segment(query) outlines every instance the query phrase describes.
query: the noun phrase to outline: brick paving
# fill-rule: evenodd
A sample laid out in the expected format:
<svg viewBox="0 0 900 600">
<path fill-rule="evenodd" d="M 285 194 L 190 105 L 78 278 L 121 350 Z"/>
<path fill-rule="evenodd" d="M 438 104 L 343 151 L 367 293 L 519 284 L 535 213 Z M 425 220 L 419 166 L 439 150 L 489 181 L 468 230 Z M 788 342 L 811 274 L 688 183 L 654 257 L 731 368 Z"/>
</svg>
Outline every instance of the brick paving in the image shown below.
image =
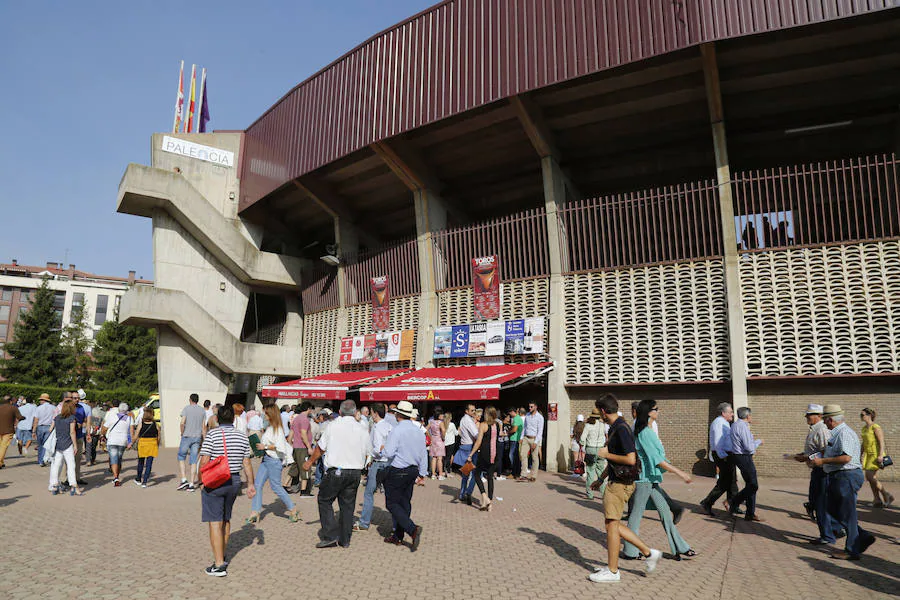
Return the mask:
<svg viewBox="0 0 900 600">
<path fill-rule="evenodd" d="M 873 510 L 864 491 L 860 519 L 879 539 L 860 562 L 832 562 L 826 550 L 808 545 L 816 526 L 801 513 L 807 483 L 799 479 L 763 479 L 758 500 L 764 524 L 687 514 L 678 528 L 700 556 L 688 561 L 662 560 L 656 573 L 646 578 L 641 563 L 622 561 L 622 582 L 596 585 L 586 579 L 594 567 L 606 564 L 601 502 L 585 499 L 581 485 L 570 477 L 542 473 L 536 483 L 498 482 L 495 509 L 489 514 L 452 502 L 459 480 L 431 481 L 414 492 L 413 518 L 425 528 L 419 552 L 384 544 L 376 530 L 390 527 L 382 496 L 377 497 L 372 530 L 354 535 L 350 548 L 316 550 L 318 520 L 315 500 L 299 500 L 305 521 L 292 525 L 269 488 L 263 491 L 268 506 L 258 526 L 243 526 L 250 502 L 245 496 L 236 501 L 234 530 L 227 554 L 231 561 L 228 578 L 208 578 L 201 570 L 212 562 L 206 528 L 200 521 L 200 493 L 177 492 L 177 467 L 174 450 L 162 450 L 152 487 L 142 489 L 129 482 L 115 489 L 103 465 L 87 468 L 88 489 L 85 497 L 52 496 L 46 491 L 48 471 L 36 465 L 34 455 L 19 459 L 14 449 L 0 475 L 0 527 L 3 533 L 0 598 L 123 598 L 297 598 L 298 585 L 311 585 L 318 598 L 417 599 L 438 591 L 440 598 L 468 600 L 474 597 L 570 599 L 574 597 L 683 599 L 705 598 L 759 598 L 819 599 L 826 595 L 844 600 L 893 597 L 900 593 L 899 509 Z M 693 508 L 712 486 L 712 479 L 699 478 L 691 486 L 672 480 L 665 485 L 672 496 Z M 656 547 L 665 548 L 665 538 L 654 513 L 642 522 L 642 537 Z M 131 451 L 126 460 L 126 473 L 133 475 L 137 456 Z"/>
</svg>

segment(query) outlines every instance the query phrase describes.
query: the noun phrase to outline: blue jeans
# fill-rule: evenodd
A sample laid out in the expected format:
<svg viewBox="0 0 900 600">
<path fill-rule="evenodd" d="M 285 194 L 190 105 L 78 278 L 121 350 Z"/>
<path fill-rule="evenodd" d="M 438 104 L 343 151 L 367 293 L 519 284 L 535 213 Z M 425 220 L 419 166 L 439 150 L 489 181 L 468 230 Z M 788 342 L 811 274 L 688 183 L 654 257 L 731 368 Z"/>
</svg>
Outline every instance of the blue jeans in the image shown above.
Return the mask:
<svg viewBox="0 0 900 600">
<path fill-rule="evenodd" d="M 38 449 L 37 460 L 39 465 L 43 464 L 45 451 L 44 448 L 44 444 L 50 432 L 50 425 L 39 425 L 37 428 L 37 441 Z"/>
<path fill-rule="evenodd" d="M 138 458 L 137 473 L 137 481 L 145 485 L 149 482 L 154 457 L 150 456 L 148 457 Z"/>
<path fill-rule="evenodd" d="M 314 485 L 320 486 L 325 473 L 324 465 L 323 464 L 323 460 L 320 459 L 316 464 L 314 474 Z"/>
<path fill-rule="evenodd" d="M 859 527 L 857 511 L 857 495 L 865 480 L 862 470 L 858 469 L 842 470 L 827 474 L 827 511 L 839 525 L 844 527 L 847 533 L 845 551 L 852 556 L 857 557 L 862 553 L 862 546 L 870 544 L 874 539 L 873 535 Z"/>
<path fill-rule="evenodd" d="M 820 539 L 829 543 L 834 543 L 841 529 L 840 525 L 836 523 L 827 510 L 827 495 L 826 485 L 827 477 L 822 467 L 815 467 L 811 471 L 809 490 L 809 501 L 815 510 Z"/>
<path fill-rule="evenodd" d="M 364 493 L 363 506 L 358 523 L 361 528 L 368 528 L 371 523 L 371 518 L 374 507 L 374 496 L 377 485 L 377 476 L 378 472 L 387 467 L 388 463 L 384 461 L 374 461 L 369 467 L 366 487 Z"/>
<path fill-rule="evenodd" d="M 180 443 L 177 455 L 177 460 L 181 462 L 185 461 L 190 455 L 190 464 L 193 465 L 198 463 L 199 457 L 199 451 L 202 440 L 200 437 L 182 437 Z"/>
<path fill-rule="evenodd" d="M 473 469 L 468 476 L 462 476 L 459 498 L 461 500 L 466 496 L 472 495 L 476 482 L 476 477 L 478 474 L 478 469 Z M 479 452 L 476 452 L 472 457 L 472 462 L 477 465 Z M 459 450 L 465 450 L 467 454 L 471 449 L 471 444 L 466 446 L 461 446 Z"/>
<path fill-rule="evenodd" d="M 518 455 L 518 441 L 509 441 L 508 464 L 508 471 L 514 475 L 519 476 L 521 472 L 517 472 L 516 466 L 516 462 Z"/>
<path fill-rule="evenodd" d="M 251 511 L 258 513 L 262 510 L 262 490 L 264 483 L 268 480 L 270 486 L 275 494 L 285 505 L 288 510 L 292 510 L 295 505 L 285 490 L 282 484 L 282 470 L 283 466 L 281 460 L 266 455 L 262 457 L 262 461 L 257 472 L 254 484 L 257 491 L 251 502 Z"/>
</svg>

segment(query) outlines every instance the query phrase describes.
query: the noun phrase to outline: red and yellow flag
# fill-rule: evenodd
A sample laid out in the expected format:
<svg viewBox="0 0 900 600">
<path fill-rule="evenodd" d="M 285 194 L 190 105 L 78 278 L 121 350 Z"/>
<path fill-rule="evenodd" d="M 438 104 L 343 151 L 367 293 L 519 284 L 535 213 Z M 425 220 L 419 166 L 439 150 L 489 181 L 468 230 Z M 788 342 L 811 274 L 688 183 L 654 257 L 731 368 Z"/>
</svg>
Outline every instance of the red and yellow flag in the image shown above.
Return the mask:
<svg viewBox="0 0 900 600">
<path fill-rule="evenodd" d="M 195 108 L 196 71 L 196 66 L 195 63 L 192 67 L 191 80 L 189 104 L 186 132 L 192 132 Z"/>
</svg>

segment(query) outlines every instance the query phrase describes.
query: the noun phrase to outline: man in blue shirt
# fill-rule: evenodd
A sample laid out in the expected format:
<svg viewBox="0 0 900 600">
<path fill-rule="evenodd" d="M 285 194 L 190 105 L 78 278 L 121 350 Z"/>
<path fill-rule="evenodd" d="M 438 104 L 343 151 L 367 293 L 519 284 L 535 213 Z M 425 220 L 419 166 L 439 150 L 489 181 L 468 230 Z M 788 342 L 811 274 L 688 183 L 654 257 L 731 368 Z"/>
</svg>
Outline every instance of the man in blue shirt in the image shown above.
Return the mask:
<svg viewBox="0 0 900 600">
<path fill-rule="evenodd" d="M 411 519 L 411 500 L 415 483 L 423 485 L 427 474 L 427 466 L 424 431 L 411 419 L 414 409 L 411 402 L 401 400 L 393 410 L 398 424 L 393 428 L 385 442 L 382 456 L 390 461 L 384 481 L 386 509 L 392 514 L 393 533 L 385 539 L 385 543 L 401 544 L 405 533 L 411 536 L 411 551 L 417 551 L 421 539 L 422 527 L 415 524 Z"/>
<path fill-rule="evenodd" d="M 392 429 L 390 422 L 385 418 L 386 408 L 384 404 L 377 403 L 371 406 L 371 411 L 374 421 L 370 434 L 372 447 L 372 461 L 368 468 L 368 473 L 362 509 L 359 520 L 353 527 L 353 531 L 364 531 L 369 529 L 372 514 L 374 507 L 374 496 L 378 483 L 379 473 L 389 465 L 382 452 L 388 437 Z"/>
<path fill-rule="evenodd" d="M 700 505 L 704 512 L 714 517 L 713 506 L 724 493 L 726 497 L 726 507 L 730 508 L 733 496 L 738 493 L 735 472 L 735 465 L 731 458 L 732 447 L 731 424 L 734 418 L 734 413 L 731 405 L 726 402 L 718 404 L 717 411 L 719 416 L 710 424 L 709 439 L 710 448 L 709 457 L 714 463 L 718 472 L 718 479 L 714 487 Z M 740 513 L 740 509 L 735 507 L 736 512 Z"/>
<path fill-rule="evenodd" d="M 845 551 L 831 554 L 830 558 L 842 560 L 859 560 L 861 555 L 876 541 L 875 536 L 859 527 L 856 504 L 858 492 L 864 482 L 860 459 L 860 441 L 855 432 L 844 423 L 844 414 L 840 405 L 825 405 L 823 412 L 823 420 L 826 426 L 831 432 L 831 436 L 827 443 L 823 457 L 811 459 L 808 464 L 813 467 L 822 467 L 826 475 L 827 497 L 827 511 L 847 532 Z"/>
<path fill-rule="evenodd" d="M 26 454 L 33 441 L 32 431 L 34 422 L 34 413 L 38 407 L 29 399 L 23 399 L 24 403 L 18 408 L 24 419 L 18 422 L 16 430 L 16 436 L 19 455 Z"/>
<path fill-rule="evenodd" d="M 745 520 L 759 522 L 764 521 L 755 514 L 756 500 L 756 494 L 758 490 L 758 481 L 753 456 L 763 441 L 754 439 L 748 426 L 752 423 L 751 409 L 747 407 L 740 407 L 737 412 L 738 420 L 731 426 L 732 448 L 732 459 L 735 466 L 740 470 L 746 486 L 736 495 L 731 499 L 730 514 L 735 515 L 741 504 L 746 502 L 747 508 Z"/>
</svg>

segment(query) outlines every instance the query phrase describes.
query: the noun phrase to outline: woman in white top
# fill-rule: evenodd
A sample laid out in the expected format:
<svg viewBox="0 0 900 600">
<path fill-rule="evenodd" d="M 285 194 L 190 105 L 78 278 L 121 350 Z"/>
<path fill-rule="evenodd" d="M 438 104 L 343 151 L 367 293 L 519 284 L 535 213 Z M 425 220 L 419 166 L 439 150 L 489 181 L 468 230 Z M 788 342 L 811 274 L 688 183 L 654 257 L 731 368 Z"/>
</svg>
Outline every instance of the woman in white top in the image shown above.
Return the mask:
<svg viewBox="0 0 900 600">
<path fill-rule="evenodd" d="M 452 420 L 452 415 L 449 411 L 444 413 L 442 418 L 444 423 L 445 431 L 444 439 L 445 449 L 445 453 L 443 467 L 444 472 L 447 476 L 451 476 L 451 461 L 458 448 L 458 428 Z"/>
<path fill-rule="evenodd" d="M 602 413 L 595 407 L 586 422 L 579 441 L 584 450 L 585 477 L 586 493 L 588 498 L 592 499 L 594 495 L 591 485 L 600 478 L 607 465 L 606 459 L 598 457 L 598 450 L 606 445 L 607 428 L 602 420 Z M 600 492 L 601 498 L 605 490 L 606 481 L 601 485 Z"/>
<path fill-rule="evenodd" d="M 289 518 L 292 523 L 300 520 L 300 513 L 282 485 L 282 468 L 293 463 L 293 451 L 282 430 L 282 422 L 277 407 L 273 404 L 265 407 L 264 411 L 269 423 L 262 435 L 261 441 L 254 450 L 265 451 L 255 479 L 255 486 L 257 493 L 252 499 L 250 516 L 246 519 L 245 524 L 258 524 L 262 507 L 262 492 L 264 483 L 268 480 L 270 486 L 276 495 L 282 500 L 289 512 Z"/>
</svg>

